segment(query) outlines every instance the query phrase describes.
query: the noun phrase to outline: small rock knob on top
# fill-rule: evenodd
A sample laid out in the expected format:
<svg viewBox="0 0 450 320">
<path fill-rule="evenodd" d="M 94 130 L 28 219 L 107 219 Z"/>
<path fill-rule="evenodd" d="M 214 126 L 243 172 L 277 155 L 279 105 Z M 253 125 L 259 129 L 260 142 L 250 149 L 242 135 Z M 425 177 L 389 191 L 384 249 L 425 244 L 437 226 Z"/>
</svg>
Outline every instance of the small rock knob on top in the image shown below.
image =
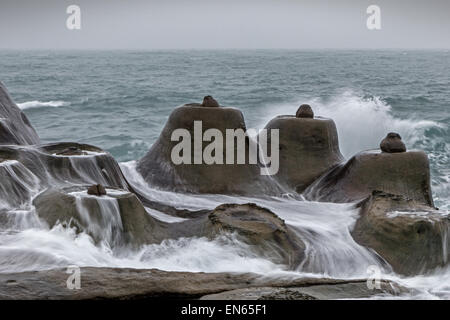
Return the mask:
<svg viewBox="0 0 450 320">
<path fill-rule="evenodd" d="M 88 188 L 87 192 L 89 195 L 102 196 L 107 194 L 105 187 L 99 184 L 95 185 L 93 185 Z"/>
<path fill-rule="evenodd" d="M 203 100 L 202 106 L 207 107 L 219 107 L 219 103 L 211 96 L 207 95 L 209 96 L 205 96 Z"/>
<path fill-rule="evenodd" d="M 402 140 L 400 135 L 397 133 L 391 132 L 382 140 L 380 144 L 380 148 L 382 152 L 391 153 L 395 153 L 406 152 L 406 147 Z"/>
<path fill-rule="evenodd" d="M 310 105 L 306 104 L 302 104 L 299 108 L 296 113 L 296 117 L 299 118 L 314 118 L 314 113 Z"/>
</svg>

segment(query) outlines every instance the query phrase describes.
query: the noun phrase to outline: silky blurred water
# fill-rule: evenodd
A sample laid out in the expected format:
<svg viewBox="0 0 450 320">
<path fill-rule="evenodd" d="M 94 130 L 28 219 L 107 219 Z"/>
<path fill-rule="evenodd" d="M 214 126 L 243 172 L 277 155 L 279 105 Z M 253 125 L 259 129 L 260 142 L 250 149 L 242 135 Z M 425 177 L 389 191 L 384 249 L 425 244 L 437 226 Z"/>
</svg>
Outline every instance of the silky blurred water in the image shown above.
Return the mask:
<svg viewBox="0 0 450 320">
<path fill-rule="evenodd" d="M 304 51 L 254 50 L 250 51 L 153 51 L 143 52 L 121 51 L 65 51 L 57 52 L 35 51 L 0 51 L 0 80 L 4 82 L 15 101 L 24 111 L 44 142 L 71 141 L 93 144 L 110 152 L 121 164 L 122 169 L 129 182 L 151 199 L 169 203 L 175 207 L 191 209 L 212 209 L 222 203 L 241 203 L 254 202 L 273 210 L 291 226 L 302 230 L 300 235 L 305 243 L 308 257 L 297 270 L 286 271 L 285 266 L 276 265 L 253 252 L 250 247 L 231 235 L 211 240 L 204 238 L 182 238 L 144 247 L 138 251 L 118 251 L 106 244 L 96 245 L 86 233 L 76 234 L 74 230 L 58 225 L 51 229 L 42 226 L 31 206 L 8 211 L 8 224 L 0 228 L 0 272 L 14 272 L 48 269 L 75 263 L 82 266 L 105 266 L 212 272 L 225 271 L 340 277 L 344 278 L 365 277 L 367 266 L 379 264 L 373 252 L 356 244 L 348 232 L 357 218 L 357 212 L 351 204 L 301 202 L 291 199 L 258 199 L 217 195 L 186 195 L 152 189 L 135 170 L 135 161 L 144 155 L 156 139 L 174 107 L 188 102 L 200 102 L 205 95 L 213 95 L 222 105 L 236 107 L 243 111 L 248 128 L 262 128 L 272 117 L 282 114 L 294 114 L 300 104 L 309 102 L 317 115 L 334 118 L 339 134 L 341 151 L 347 158 L 360 151 L 378 147 L 380 141 L 390 130 L 400 133 L 409 149 L 421 149 L 427 152 L 431 163 L 432 185 L 436 205 L 444 212 L 450 208 L 450 51 Z M 384 269 L 385 275 L 419 290 L 415 298 L 450 298 L 448 283 L 450 272 L 448 267 L 429 274 L 408 278 L 400 277 Z M 154 217 L 176 224 L 180 220 L 149 209 Z M 16 177 L 33 192 L 38 181 Z M 9 167 L 19 165 L 13 162 L 4 162 L 5 174 L 14 174 Z M 105 205 L 104 213 L 115 212 Z"/>
<path fill-rule="evenodd" d="M 58 52 L 36 51 L 0 51 L 0 76 L 16 101 L 25 111 L 44 142 L 75 141 L 93 144 L 109 151 L 120 161 L 136 160 L 142 156 L 156 139 L 173 108 L 184 103 L 201 101 L 204 95 L 211 94 L 223 105 L 237 107 L 243 111 L 248 127 L 262 128 L 272 116 L 285 113 L 294 113 L 300 103 L 310 102 L 318 115 L 333 117 L 339 129 L 341 150 L 348 157 L 361 150 L 378 147 L 379 142 L 388 131 L 397 131 L 402 135 L 409 148 L 424 149 L 430 157 L 434 192 L 437 205 L 449 209 L 450 179 L 450 133 L 448 125 L 450 121 L 450 51 L 307 51 L 263 50 L 233 51 L 64 51 Z"/>
</svg>

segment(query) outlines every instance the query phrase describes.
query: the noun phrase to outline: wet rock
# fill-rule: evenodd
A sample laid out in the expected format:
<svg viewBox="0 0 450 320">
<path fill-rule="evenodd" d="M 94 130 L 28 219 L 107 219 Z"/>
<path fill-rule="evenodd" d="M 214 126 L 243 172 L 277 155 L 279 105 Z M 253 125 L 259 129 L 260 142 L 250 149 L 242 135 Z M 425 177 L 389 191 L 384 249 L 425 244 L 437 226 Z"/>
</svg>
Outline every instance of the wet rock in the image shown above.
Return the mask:
<svg viewBox="0 0 450 320">
<path fill-rule="evenodd" d="M 0 300 L 29 300 L 33 299 L 52 300 L 58 299 L 71 300 L 100 299 L 128 300 L 133 299 L 170 298 L 194 299 L 207 295 L 244 288 L 276 287 L 280 288 L 299 287 L 304 288 L 319 285 L 337 286 L 336 292 L 343 283 L 366 285 L 366 280 L 346 280 L 311 278 L 305 278 L 273 279 L 249 273 L 209 273 L 171 272 L 154 269 L 146 270 L 122 268 L 101 268 L 81 267 L 82 283 L 80 290 L 67 290 L 66 283 L 68 276 L 65 269 L 58 269 L 42 271 L 0 274 Z"/>
<path fill-rule="evenodd" d="M 202 105 L 204 107 L 219 107 L 219 103 L 211 96 L 205 96 L 203 100 Z"/>
<path fill-rule="evenodd" d="M 248 155 L 250 140 L 244 135 L 243 144 L 235 139 L 233 146 L 226 147 L 226 129 L 241 129 L 245 134 L 246 128 L 243 115 L 238 109 L 225 107 L 206 109 L 201 104 L 190 104 L 176 108 L 171 114 L 165 126 L 158 139 L 153 145 L 149 151 L 137 164 L 137 170 L 147 182 L 156 187 L 163 189 L 180 192 L 223 194 L 272 194 L 280 192 L 270 179 L 265 176 L 261 176 L 261 167 L 256 164 L 249 164 Z M 196 138 L 195 121 L 201 121 L 201 135 L 196 139 L 202 139 L 204 133 L 209 129 L 216 129 L 221 133 L 223 140 L 222 163 L 206 164 L 202 156 L 205 149 L 211 142 L 202 141 L 201 145 L 200 158 L 196 157 L 194 148 Z M 181 139 L 172 142 L 172 134 L 177 129 L 182 129 L 190 135 L 185 138 L 190 148 L 190 163 L 183 162 L 175 164 L 172 158 L 172 149 L 180 143 Z M 237 150 L 244 151 L 246 156 L 245 164 L 238 164 L 236 156 Z M 235 154 L 233 164 L 226 164 L 227 149 Z"/>
<path fill-rule="evenodd" d="M 280 160 L 278 173 L 273 177 L 282 185 L 288 188 L 293 189 L 300 193 L 320 176 L 330 169 L 343 161 L 343 157 L 340 152 L 339 147 L 338 136 L 334 120 L 317 117 L 315 119 L 290 116 L 278 116 L 270 121 L 265 128 L 268 129 L 279 129 L 279 144 L 280 148 L 279 152 Z"/>
<path fill-rule="evenodd" d="M 448 235 L 450 231 L 450 216 L 442 214 L 433 208 L 416 202 L 403 196 L 384 193 L 376 190 L 371 196 L 360 204 L 361 209 L 360 216 L 355 225 L 352 234 L 356 242 L 374 250 L 391 265 L 395 272 L 406 275 L 413 275 L 422 274 L 438 267 L 444 267 L 450 259 L 450 253 L 446 248 L 450 248 L 450 239 Z"/>
<path fill-rule="evenodd" d="M 100 149 L 93 146 L 74 143 L 56 143 L 52 144 L 29 146 L 4 146 L 0 145 L 0 157 L 11 161 L 7 162 L 14 167 L 16 175 L 8 175 L 7 170 L 2 177 L 3 184 L 16 181 L 20 189 L 35 187 L 42 190 L 47 187 L 61 187 L 71 185 L 84 185 L 101 184 L 104 186 L 128 190 L 129 186 L 116 160 L 108 153 Z M 90 154 L 83 156 L 62 156 L 58 155 L 61 151 L 73 147 Z M 17 188 L 8 188 L 5 192 L 12 196 Z M 29 201 L 26 191 L 24 194 L 23 201 Z M 10 196 L 5 196 L 6 200 Z M 24 192 L 20 191 L 19 195 Z"/>
<path fill-rule="evenodd" d="M 31 145 L 40 143 L 40 139 L 35 130 L 31 125 L 27 117 L 13 101 L 4 85 L 0 81 L 0 145 Z"/>
<path fill-rule="evenodd" d="M 314 118 L 314 113 L 310 105 L 306 104 L 302 104 L 299 108 L 296 113 L 296 117 L 299 118 Z"/>
<path fill-rule="evenodd" d="M 428 156 L 422 151 L 413 151 L 398 153 L 388 153 L 375 150 L 358 153 L 345 163 L 334 168 L 312 184 L 304 193 L 305 197 L 310 200 L 320 201 L 343 202 L 361 201 L 371 195 L 372 191 L 377 190 L 392 194 L 402 195 L 423 204 L 433 206 L 433 202 L 430 183 L 430 170 Z"/>
<path fill-rule="evenodd" d="M 164 225 L 150 216 L 134 194 L 121 190 L 111 190 L 106 197 L 96 198 L 84 194 L 80 186 L 60 189 L 49 189 L 38 195 L 33 201 L 37 214 L 50 228 L 60 223 L 64 226 L 76 228 L 77 232 L 86 232 L 97 242 L 106 241 L 113 246 L 140 246 L 144 244 L 157 243 L 161 242 L 165 237 Z"/>
<path fill-rule="evenodd" d="M 258 206 L 252 203 L 246 204 L 224 204 L 219 206 L 208 215 L 208 219 L 202 228 L 205 235 L 211 238 L 216 237 L 224 232 L 231 233 L 237 233 L 242 241 L 248 244 L 261 255 L 271 260 L 275 263 L 288 265 L 291 269 L 298 266 L 304 258 L 305 245 L 284 222 L 275 214 L 269 210 Z"/>
<path fill-rule="evenodd" d="M 203 296 L 200 300 L 306 300 L 339 299 L 361 299 L 368 298 L 381 294 L 395 296 L 403 293 L 407 293 L 409 290 L 393 282 L 380 280 L 380 289 L 368 289 L 366 281 L 360 281 L 350 281 L 346 283 L 322 284 L 315 284 L 299 287 L 280 288 L 274 287 L 260 287 L 239 289 Z"/>
<path fill-rule="evenodd" d="M 106 189 L 100 184 L 96 184 L 98 185 L 93 185 L 88 188 L 87 193 L 87 194 L 92 195 L 98 196 L 102 196 L 107 194 Z"/>
<path fill-rule="evenodd" d="M 406 152 L 406 147 L 402 140 L 401 141 L 401 136 L 397 133 L 390 132 L 381 142 L 380 145 L 380 149 L 384 152 L 389 153 L 393 153 Z"/>
<path fill-rule="evenodd" d="M 85 152 L 80 149 L 76 146 L 71 146 L 67 148 L 60 152 L 56 153 L 58 155 L 69 156 L 86 155 L 87 155 L 87 152 Z"/>
</svg>

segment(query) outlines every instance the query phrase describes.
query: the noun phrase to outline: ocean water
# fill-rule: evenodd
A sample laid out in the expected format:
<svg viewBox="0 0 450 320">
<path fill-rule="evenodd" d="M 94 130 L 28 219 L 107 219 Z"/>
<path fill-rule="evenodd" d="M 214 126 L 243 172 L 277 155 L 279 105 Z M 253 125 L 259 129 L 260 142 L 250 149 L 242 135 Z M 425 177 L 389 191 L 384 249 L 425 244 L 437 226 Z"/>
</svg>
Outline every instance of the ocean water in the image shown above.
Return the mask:
<svg viewBox="0 0 450 320">
<path fill-rule="evenodd" d="M 0 51 L 0 75 L 15 100 L 25 111 L 44 142 L 77 141 L 91 144 L 104 148 L 120 161 L 136 160 L 144 154 L 156 139 L 173 108 L 184 103 L 201 101 L 204 95 L 212 95 L 223 105 L 237 107 L 243 111 L 248 128 L 262 128 L 275 115 L 293 113 L 301 103 L 310 103 L 316 114 L 333 118 L 337 124 L 342 152 L 348 157 L 359 151 L 376 147 L 388 131 L 400 132 L 408 148 L 424 149 L 431 159 L 433 189 L 438 207 L 449 208 L 450 180 L 450 92 L 450 51 L 299 51 L 255 50 L 249 51 L 177 51 L 119 52 L 74 51 L 58 52 Z"/>
<path fill-rule="evenodd" d="M 110 51 L 0 51 L 0 76 L 16 102 L 24 111 L 44 142 L 71 141 L 93 144 L 110 152 L 120 163 L 127 178 L 150 198 L 161 199 L 178 207 L 195 208 L 213 208 L 223 202 L 255 202 L 272 209 L 291 225 L 311 230 L 311 237 L 305 240 L 310 257 L 297 271 L 311 275 L 338 277 L 364 277 L 368 265 L 378 264 L 374 256 L 351 239 L 348 230 L 357 215 L 348 204 L 323 204 L 282 200 L 272 202 L 261 199 L 236 198 L 223 196 L 191 196 L 158 191 L 145 184 L 134 169 L 134 161 L 143 156 L 158 136 L 172 110 L 183 103 L 200 102 L 205 95 L 212 95 L 223 105 L 239 108 L 243 112 L 248 128 L 262 128 L 272 117 L 282 114 L 294 114 L 300 104 L 309 102 L 317 115 L 334 119 L 338 129 L 341 151 L 347 159 L 361 150 L 377 148 L 382 138 L 390 131 L 399 132 L 409 149 L 421 149 L 428 153 L 431 165 L 432 188 L 436 205 L 445 213 L 450 207 L 450 51 L 341 51 L 232 50 L 228 51 Z M 114 253 L 107 247 L 94 245 L 86 234 L 78 235 L 59 227 L 51 230 L 24 227 L 19 234 L 0 234 L 0 272 L 42 269 L 74 262 L 83 265 L 105 266 L 154 267 L 168 270 L 213 271 L 250 271 L 264 274 L 273 273 L 291 274 L 282 266 L 278 266 L 258 256 L 232 236 L 212 241 L 197 238 L 169 241 L 148 247 L 139 252 Z M 441 270 L 431 275 L 403 279 L 407 284 L 422 290 L 420 297 L 450 297 L 449 270 Z M 158 219 L 170 219 L 156 212 Z M 34 246 L 42 249 L 38 252 L 29 249 Z"/>
</svg>

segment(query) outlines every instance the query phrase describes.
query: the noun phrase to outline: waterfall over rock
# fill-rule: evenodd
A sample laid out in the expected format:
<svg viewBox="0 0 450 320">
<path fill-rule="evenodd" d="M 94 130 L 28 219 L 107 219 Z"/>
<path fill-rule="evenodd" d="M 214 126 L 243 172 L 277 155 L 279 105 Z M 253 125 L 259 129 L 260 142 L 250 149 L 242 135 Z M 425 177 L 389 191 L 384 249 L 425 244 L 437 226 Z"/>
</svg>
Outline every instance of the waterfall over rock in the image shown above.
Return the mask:
<svg viewBox="0 0 450 320">
<path fill-rule="evenodd" d="M 159 243 L 162 239 L 161 230 L 158 230 L 158 226 L 162 225 L 148 214 L 141 203 L 134 194 L 120 189 L 107 189 L 109 195 L 101 196 L 92 196 L 87 193 L 87 187 L 71 187 L 60 189 L 49 189 L 37 196 L 33 201 L 38 216 L 46 222 L 50 227 L 54 227 L 57 223 L 62 223 L 66 226 L 76 228 L 78 232 L 86 232 L 97 242 L 105 241 L 110 247 L 123 246 L 139 246 L 152 243 Z"/>
</svg>

